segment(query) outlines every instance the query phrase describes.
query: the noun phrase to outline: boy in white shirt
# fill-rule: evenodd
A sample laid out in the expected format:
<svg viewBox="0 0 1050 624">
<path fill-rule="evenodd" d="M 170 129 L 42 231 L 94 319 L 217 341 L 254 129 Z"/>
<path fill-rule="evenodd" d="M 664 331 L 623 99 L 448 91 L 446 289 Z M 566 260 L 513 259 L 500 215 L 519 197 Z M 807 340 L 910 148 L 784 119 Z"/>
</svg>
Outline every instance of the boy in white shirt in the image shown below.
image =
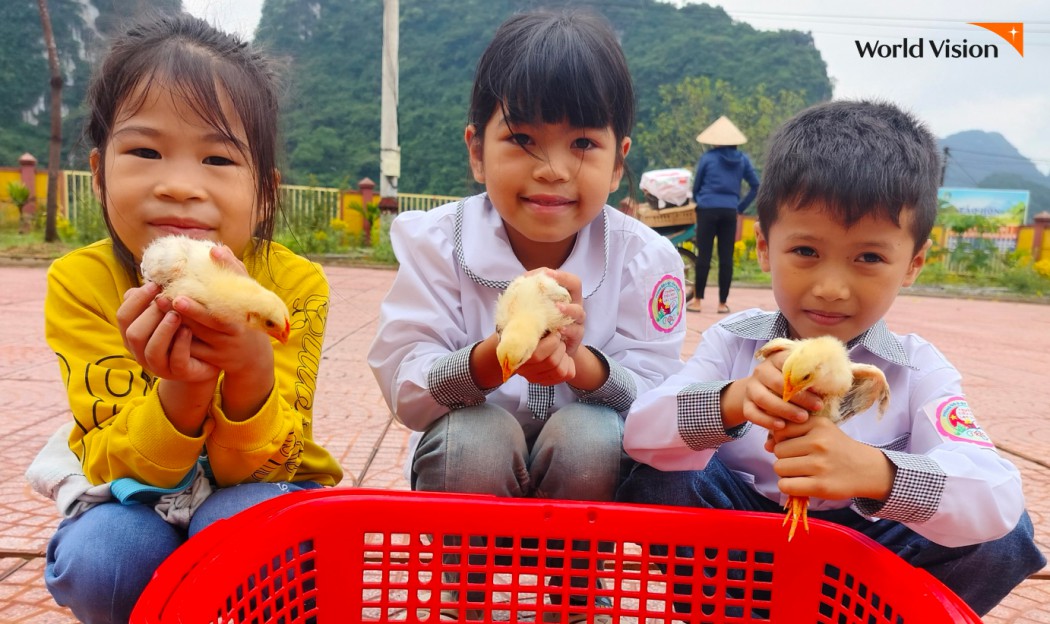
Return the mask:
<svg viewBox="0 0 1050 624">
<path fill-rule="evenodd" d="M 811 516 L 849 526 L 880 542 L 913 565 L 927 570 L 959 595 L 980 615 L 988 612 L 1019 583 L 1047 562 L 1035 545 L 1017 468 L 998 454 L 964 400 L 959 373 L 936 348 L 914 334 L 899 336 L 890 332 L 882 319 L 901 287 L 912 285 L 923 266 L 935 217 L 940 165 L 935 139 L 918 120 L 888 103 L 838 101 L 815 106 L 794 116 L 772 137 L 758 200 L 757 252 L 761 268 L 770 273 L 779 312 L 744 311 L 710 328 L 685 368 L 636 400 L 625 423 L 624 449 L 640 463 L 617 494 L 620 501 L 771 512 L 781 511 L 788 496 L 810 497 Z M 875 407 L 837 426 L 826 418 L 807 418 L 821 400 L 808 391 L 782 401 L 784 353 L 759 362 L 754 353 L 777 336 L 800 339 L 830 334 L 848 344 L 851 360 L 880 367 L 890 386 L 890 405 L 881 419 Z"/>
</svg>

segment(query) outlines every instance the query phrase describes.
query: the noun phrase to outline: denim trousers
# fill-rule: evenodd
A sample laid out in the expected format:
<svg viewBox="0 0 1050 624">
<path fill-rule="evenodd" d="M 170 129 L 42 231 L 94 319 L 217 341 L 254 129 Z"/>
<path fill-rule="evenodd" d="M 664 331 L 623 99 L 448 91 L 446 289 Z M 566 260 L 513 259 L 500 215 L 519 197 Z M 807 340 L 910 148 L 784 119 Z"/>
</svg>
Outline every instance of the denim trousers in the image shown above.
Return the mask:
<svg viewBox="0 0 1050 624">
<path fill-rule="evenodd" d="M 44 577 L 47 588 L 58 604 L 69 608 L 80 622 L 87 624 L 128 622 L 135 603 L 159 566 L 182 543 L 213 522 L 233 515 L 260 502 L 288 492 L 322 487 L 314 481 L 305 482 L 253 483 L 215 490 L 194 513 L 187 530 L 168 524 L 149 504 L 124 505 L 118 502 L 100 504 L 75 517 L 62 521 L 47 547 Z"/>
<path fill-rule="evenodd" d="M 913 566 L 927 571 L 959 596 L 979 615 L 985 615 L 1026 578 L 1043 567 L 1046 561 L 1033 540 L 1034 530 L 1028 512 L 1023 513 L 1016 527 L 1007 535 L 996 540 L 967 546 L 951 548 L 930 541 L 898 522 L 883 520 L 872 522 L 849 508 L 809 512 L 810 517 L 836 523 L 860 532 L 889 549 Z M 765 498 L 727 468 L 716 455 L 702 471 L 662 472 L 646 465 L 637 465 L 617 492 L 617 500 L 625 502 L 780 513 L 784 510 L 778 503 Z"/>
<path fill-rule="evenodd" d="M 556 411 L 545 421 L 529 417 L 523 422 L 498 405 L 486 404 L 455 410 L 436 421 L 423 435 L 413 458 L 412 485 L 414 490 L 490 494 L 505 497 L 536 497 L 576 500 L 611 501 L 622 479 L 633 464 L 622 449 L 623 419 L 612 408 L 582 403 L 571 403 Z"/>
</svg>

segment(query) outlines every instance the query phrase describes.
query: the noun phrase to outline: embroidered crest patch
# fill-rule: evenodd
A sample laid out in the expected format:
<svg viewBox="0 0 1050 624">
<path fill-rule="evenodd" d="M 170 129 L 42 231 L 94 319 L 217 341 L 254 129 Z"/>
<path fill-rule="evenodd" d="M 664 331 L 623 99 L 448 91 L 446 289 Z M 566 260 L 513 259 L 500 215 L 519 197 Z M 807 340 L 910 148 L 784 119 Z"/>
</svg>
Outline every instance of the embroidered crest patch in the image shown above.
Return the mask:
<svg viewBox="0 0 1050 624">
<path fill-rule="evenodd" d="M 971 409 L 963 397 L 949 397 L 937 403 L 935 408 L 930 415 L 936 427 L 938 433 L 945 439 L 971 443 L 985 447 L 994 447 L 992 440 L 979 426 Z M 929 415 L 931 410 L 928 406 L 926 410 Z"/>
<path fill-rule="evenodd" d="M 673 275 L 664 275 L 657 282 L 653 289 L 648 305 L 649 317 L 653 327 L 658 331 L 665 333 L 671 332 L 681 320 L 683 303 L 683 287 L 681 281 Z"/>
</svg>

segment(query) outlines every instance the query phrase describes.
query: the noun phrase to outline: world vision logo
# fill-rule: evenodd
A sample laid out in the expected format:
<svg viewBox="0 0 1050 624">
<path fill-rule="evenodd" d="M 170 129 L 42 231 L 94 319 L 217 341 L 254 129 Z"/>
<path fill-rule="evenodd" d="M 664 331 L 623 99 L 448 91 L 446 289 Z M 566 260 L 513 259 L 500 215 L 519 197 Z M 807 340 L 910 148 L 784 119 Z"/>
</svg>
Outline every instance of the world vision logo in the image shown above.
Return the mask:
<svg viewBox="0 0 1050 624">
<path fill-rule="evenodd" d="M 920 38 L 916 41 L 903 38 L 899 43 L 886 43 L 879 40 L 862 42 L 854 40 L 860 58 L 923 58 L 928 54 L 934 58 L 1000 58 L 999 43 L 974 43 L 964 38 L 961 43 L 946 39 L 937 40 Z M 1012 47 L 1023 57 L 1024 24 L 1019 22 L 974 22 L 968 24 L 985 29 L 999 36 Z"/>
<path fill-rule="evenodd" d="M 990 31 L 1000 36 L 1008 43 L 1023 57 L 1024 55 L 1023 41 L 1024 41 L 1023 23 L 989 22 L 969 23 Z"/>
</svg>

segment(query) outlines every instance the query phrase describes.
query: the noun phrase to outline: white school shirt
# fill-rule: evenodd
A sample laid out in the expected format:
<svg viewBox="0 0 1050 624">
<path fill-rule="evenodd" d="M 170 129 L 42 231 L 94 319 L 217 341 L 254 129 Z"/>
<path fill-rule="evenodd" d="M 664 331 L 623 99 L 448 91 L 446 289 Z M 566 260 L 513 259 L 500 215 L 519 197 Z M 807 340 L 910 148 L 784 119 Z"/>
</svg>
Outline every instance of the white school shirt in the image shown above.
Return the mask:
<svg viewBox="0 0 1050 624">
<path fill-rule="evenodd" d="M 381 306 L 379 326 L 367 358 L 389 408 L 409 428 L 419 433 L 452 410 L 489 401 L 515 414 L 526 430 L 540 424 L 527 407 L 527 381 L 517 374 L 497 388 L 485 391 L 476 386 L 468 370 L 470 349 L 495 331 L 494 304 L 510 280 L 526 272 L 510 246 L 502 219 L 484 193 L 425 212 L 402 212 L 391 225 L 390 238 L 401 267 Z M 576 391 L 564 383 L 556 386 L 552 412 L 575 400 L 607 405 L 624 414 L 638 393 L 651 389 L 682 366 L 680 355 L 685 333 L 682 260 L 671 243 L 635 219 L 606 206 L 591 223 L 580 230 L 572 253 L 559 269 L 580 277 L 586 315 L 583 343 L 607 363 L 611 372 L 607 383 L 592 392 Z"/>
<path fill-rule="evenodd" d="M 937 544 L 956 547 L 997 539 L 1012 530 L 1025 509 L 1019 470 L 998 454 L 985 432 L 979 427 L 962 393 L 960 374 L 934 346 L 914 334 L 895 336 L 881 321 L 848 344 L 852 361 L 874 365 L 884 371 L 891 390 L 890 404 L 881 419 L 875 406 L 843 423 L 841 428 L 853 438 L 881 449 L 898 470 L 889 497 L 885 502 L 868 499 L 834 500 L 810 498 L 810 509 L 823 510 L 851 507 L 868 518 L 898 521 Z M 624 449 L 636 460 L 665 471 L 701 470 L 717 450 L 719 460 L 766 498 L 784 504 L 788 498 L 777 487 L 778 476 L 773 471 L 774 455 L 764 450 L 767 430 L 747 423 L 726 431 L 720 413 L 720 390 L 731 381 L 749 376 L 757 363 L 755 352 L 770 339 L 787 336 L 787 320 L 780 314 L 753 309 L 736 314 L 705 331 L 696 352 L 681 371 L 635 401 L 625 423 Z"/>
</svg>

